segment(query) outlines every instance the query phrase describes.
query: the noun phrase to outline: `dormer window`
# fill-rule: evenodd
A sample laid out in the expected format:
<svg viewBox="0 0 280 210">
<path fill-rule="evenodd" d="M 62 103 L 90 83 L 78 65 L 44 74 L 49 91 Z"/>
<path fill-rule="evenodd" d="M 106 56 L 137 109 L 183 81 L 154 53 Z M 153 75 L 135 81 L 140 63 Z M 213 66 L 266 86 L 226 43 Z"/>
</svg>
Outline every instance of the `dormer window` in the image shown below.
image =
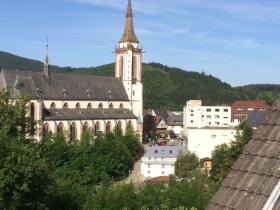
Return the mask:
<svg viewBox="0 0 280 210">
<path fill-rule="evenodd" d="M 91 94 L 91 90 L 87 89 L 86 92 L 88 97 L 89 97 L 93 94 Z"/>
<path fill-rule="evenodd" d="M 63 91 L 63 97 L 67 97 L 68 95 L 67 91 L 66 90 L 66 89 L 61 90 Z"/>
</svg>

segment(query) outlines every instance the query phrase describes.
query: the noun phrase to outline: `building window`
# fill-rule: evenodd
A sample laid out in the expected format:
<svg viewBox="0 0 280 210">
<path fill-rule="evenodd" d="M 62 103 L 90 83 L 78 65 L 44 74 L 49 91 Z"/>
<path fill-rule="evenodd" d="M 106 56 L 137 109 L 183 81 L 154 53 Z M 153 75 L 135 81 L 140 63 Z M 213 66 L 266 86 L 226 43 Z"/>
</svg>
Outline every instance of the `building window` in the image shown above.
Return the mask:
<svg viewBox="0 0 280 210">
<path fill-rule="evenodd" d="M 83 133 L 87 131 L 88 131 L 89 127 L 88 121 L 87 123 L 86 121 L 83 125 L 82 130 Z"/>
<path fill-rule="evenodd" d="M 150 171 L 148 171 L 148 174 L 150 174 Z"/>
<path fill-rule="evenodd" d="M 133 126 L 131 120 L 129 120 L 126 127 L 126 131 L 133 131 Z"/>
<path fill-rule="evenodd" d="M 63 108 L 68 108 L 68 106 L 69 108 L 68 103 L 64 103 L 63 106 Z"/>
<path fill-rule="evenodd" d="M 35 135 L 35 104 L 33 103 L 31 103 L 30 108 L 30 112 L 31 124 L 30 135 L 33 136 Z"/>
<path fill-rule="evenodd" d="M 119 109 L 124 109 L 124 106 L 122 102 L 119 107 Z"/>
<path fill-rule="evenodd" d="M 207 115 L 206 117 L 207 119 L 211 119 L 211 115 Z"/>
<path fill-rule="evenodd" d="M 77 131 L 75 122 L 73 122 L 70 127 L 70 139 L 71 141 L 76 140 L 77 136 Z"/>
<path fill-rule="evenodd" d="M 88 103 L 87 108 L 87 109 L 91 109 L 92 108 L 92 104 L 90 103 Z"/>
<path fill-rule="evenodd" d="M 104 108 L 103 107 L 103 104 L 101 102 L 98 107 L 100 109 Z"/>
<path fill-rule="evenodd" d="M 49 132 L 49 124 L 47 123 L 45 123 L 43 129 L 43 136 L 46 136 Z"/>
<path fill-rule="evenodd" d="M 57 127 L 57 132 L 58 134 L 62 134 L 64 129 L 64 127 L 63 123 L 59 123 Z"/>
<path fill-rule="evenodd" d="M 119 77 L 122 81 L 123 77 L 123 68 L 124 64 L 123 66 L 124 62 L 124 61 L 123 57 L 120 57 L 119 62 Z"/>
<path fill-rule="evenodd" d="M 215 122 L 215 126 L 216 124 L 217 126 L 221 124 L 219 122 Z"/>
<path fill-rule="evenodd" d="M 206 111 L 209 112 L 211 112 L 211 109 L 208 108 Z"/>
<path fill-rule="evenodd" d="M 165 165 L 163 163 L 162 166 L 163 170 L 165 167 Z"/>
<path fill-rule="evenodd" d="M 111 121 L 107 122 L 106 127 L 106 132 L 107 134 L 111 132 L 111 122 L 109 122 Z"/>
<path fill-rule="evenodd" d="M 215 112 L 220 112 L 220 109 L 215 109 Z"/>
<path fill-rule="evenodd" d="M 224 109 L 224 112 L 228 112 L 229 110 L 228 109 Z"/>
<path fill-rule="evenodd" d="M 137 78 L 137 60 L 135 56 L 133 56 L 132 63 L 132 79 L 134 83 L 136 82 Z"/>
<path fill-rule="evenodd" d="M 52 109 L 56 108 L 56 104 L 53 102 L 50 107 L 50 108 L 54 108 Z"/>
<path fill-rule="evenodd" d="M 155 154 L 158 154 L 158 150 L 155 150 Z"/>
<path fill-rule="evenodd" d="M 100 130 L 100 122 L 99 121 L 95 123 L 94 132 L 96 136 L 99 132 Z"/>
<path fill-rule="evenodd" d="M 116 130 L 118 134 L 122 134 L 122 124 L 120 120 L 117 124 L 117 128 L 116 126 L 117 129 Z"/>
<path fill-rule="evenodd" d="M 193 123 L 193 120 L 189 121 L 192 123 Z"/>
<path fill-rule="evenodd" d="M 151 166 L 151 164 L 148 164 L 148 168 L 152 167 Z"/>
<path fill-rule="evenodd" d="M 253 107 L 249 107 L 248 110 L 249 111 L 254 111 L 254 108 Z"/>
<path fill-rule="evenodd" d="M 162 174 L 165 174 L 164 170 L 163 172 L 162 170 Z"/>
<path fill-rule="evenodd" d="M 109 109 L 113 109 L 114 107 L 112 103 L 109 105 Z"/>
<path fill-rule="evenodd" d="M 243 111 L 243 108 L 242 107 L 238 107 L 237 110 L 238 111 Z"/>
<path fill-rule="evenodd" d="M 174 152 L 171 150 L 170 149 L 169 154 L 172 154 Z"/>
<path fill-rule="evenodd" d="M 219 115 L 215 115 L 215 118 L 218 119 L 221 117 Z"/>
<path fill-rule="evenodd" d="M 194 116 L 192 113 L 191 116 Z"/>
<path fill-rule="evenodd" d="M 77 103 L 76 106 L 77 109 L 80 109 L 81 105 L 80 107 L 80 103 Z"/>
</svg>

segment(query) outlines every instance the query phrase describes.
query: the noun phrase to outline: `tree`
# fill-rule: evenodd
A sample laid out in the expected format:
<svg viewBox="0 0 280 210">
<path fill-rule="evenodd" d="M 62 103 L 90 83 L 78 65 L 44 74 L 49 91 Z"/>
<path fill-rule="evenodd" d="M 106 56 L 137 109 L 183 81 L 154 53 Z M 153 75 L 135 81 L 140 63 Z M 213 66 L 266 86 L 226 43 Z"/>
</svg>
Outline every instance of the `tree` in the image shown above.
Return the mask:
<svg viewBox="0 0 280 210">
<path fill-rule="evenodd" d="M 267 104 L 271 105 L 275 102 L 276 98 L 276 94 L 275 96 L 271 91 L 263 91 L 265 92 L 260 92 L 257 97 L 256 99 L 259 100 L 264 100 Z"/>
<path fill-rule="evenodd" d="M 189 153 L 181 154 L 179 155 L 176 162 L 175 163 L 175 175 L 181 178 L 191 178 L 195 170 L 198 168 L 199 164 L 199 158 L 193 153 L 187 152 Z"/>
<path fill-rule="evenodd" d="M 212 179 L 220 183 L 226 176 L 228 173 L 230 169 L 237 159 L 241 153 L 244 148 L 248 143 L 252 137 L 253 133 L 253 130 L 251 126 L 246 122 L 242 122 L 238 127 L 237 129 L 237 133 L 235 137 L 235 140 L 230 143 L 232 144 L 228 145 L 224 144 L 219 146 L 213 151 L 212 156 L 212 168 L 210 173 Z"/>
</svg>

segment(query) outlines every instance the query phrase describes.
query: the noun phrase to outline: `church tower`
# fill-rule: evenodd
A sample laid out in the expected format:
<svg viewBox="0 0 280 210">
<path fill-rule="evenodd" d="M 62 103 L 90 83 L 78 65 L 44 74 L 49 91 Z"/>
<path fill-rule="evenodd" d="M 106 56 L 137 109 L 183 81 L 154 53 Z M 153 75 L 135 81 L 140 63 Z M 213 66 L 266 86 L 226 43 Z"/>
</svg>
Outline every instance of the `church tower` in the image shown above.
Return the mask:
<svg viewBox="0 0 280 210">
<path fill-rule="evenodd" d="M 142 124 L 143 102 L 143 95 L 142 72 L 142 50 L 138 39 L 135 33 L 133 23 L 133 16 L 131 0 L 128 0 L 128 4 L 126 16 L 125 27 L 123 34 L 121 38 L 118 43 L 116 50 L 116 56 L 115 77 L 119 78 L 123 83 L 129 99 L 131 107 L 132 112 L 138 117 L 138 122 Z"/>
</svg>

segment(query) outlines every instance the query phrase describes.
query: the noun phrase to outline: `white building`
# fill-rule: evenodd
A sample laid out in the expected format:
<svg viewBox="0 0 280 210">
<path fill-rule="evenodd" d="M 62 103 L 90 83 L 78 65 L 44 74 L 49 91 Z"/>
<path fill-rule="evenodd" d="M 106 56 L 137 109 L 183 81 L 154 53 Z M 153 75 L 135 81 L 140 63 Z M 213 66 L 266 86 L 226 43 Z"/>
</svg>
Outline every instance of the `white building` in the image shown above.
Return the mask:
<svg viewBox="0 0 280 210">
<path fill-rule="evenodd" d="M 188 131 L 187 135 L 188 143 L 188 150 L 196 154 L 200 159 L 207 158 L 211 158 L 212 156 L 212 152 L 215 148 L 217 146 L 223 144 L 228 144 L 235 139 L 236 131 L 237 130 L 233 127 L 229 127 L 225 128 L 204 127 L 202 128 L 189 128 Z"/>
<path fill-rule="evenodd" d="M 200 159 L 205 158 L 211 158 L 212 152 L 216 146 L 223 144 L 228 144 L 235 139 L 236 132 L 235 125 L 231 121 L 231 106 L 202 106 L 202 100 L 189 100 L 184 108 L 184 133 L 187 139 L 187 144 L 189 152 L 194 152 Z"/>
<path fill-rule="evenodd" d="M 172 146 L 152 146 L 141 159 L 141 174 L 146 178 L 153 178 L 161 176 L 167 176 L 175 174 L 175 163 L 180 152 L 183 151 L 183 146 L 179 144 Z"/>
<path fill-rule="evenodd" d="M 3 70 L 0 73 L 0 90 L 9 90 L 15 99 L 20 95 L 26 95 L 30 96 L 29 111 L 30 116 L 35 122 L 34 127 L 31 129 L 30 136 L 40 141 L 47 132 L 58 133 L 64 133 L 68 137 L 74 139 L 80 139 L 83 132 L 89 130 L 96 134 L 111 132 L 116 128 L 125 132 L 127 127 L 133 128 L 139 135 L 142 135 L 143 92 L 142 75 L 142 49 L 134 31 L 131 0 L 128 0 L 125 28 L 124 32 L 116 48 L 116 56 L 115 77 L 100 77 L 88 75 L 66 74 L 51 72 L 49 68 L 49 61 L 47 52 L 44 67 L 36 72 L 29 71 Z"/>
<path fill-rule="evenodd" d="M 231 125 L 231 107 L 229 106 L 202 106 L 202 101 L 200 100 L 189 100 L 191 101 L 187 101 L 186 105 L 184 108 L 184 126 L 187 127 L 230 127 Z"/>
</svg>

